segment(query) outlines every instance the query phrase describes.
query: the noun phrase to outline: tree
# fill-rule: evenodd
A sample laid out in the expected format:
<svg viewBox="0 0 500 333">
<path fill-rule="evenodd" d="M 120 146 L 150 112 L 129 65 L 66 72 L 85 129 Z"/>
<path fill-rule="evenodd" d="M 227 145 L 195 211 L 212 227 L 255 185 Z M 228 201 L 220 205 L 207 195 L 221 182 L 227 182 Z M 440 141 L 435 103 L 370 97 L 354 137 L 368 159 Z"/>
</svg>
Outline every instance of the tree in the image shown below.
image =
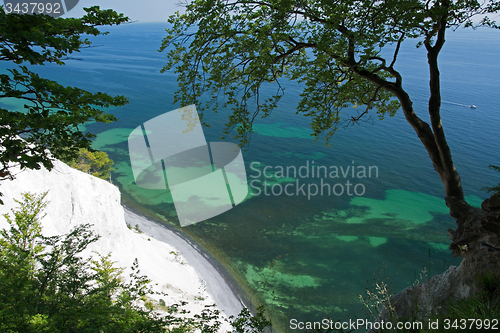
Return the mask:
<svg viewBox="0 0 500 333">
<path fill-rule="evenodd" d="M 426 150 L 444 186 L 445 201 L 457 223 L 457 230 L 447 230 L 452 240 L 450 247 L 455 255 L 464 257 L 463 266 L 475 273 L 490 269 L 499 274 L 500 236 L 498 230 L 498 204 L 495 200 L 484 203 L 482 212 L 468 205 L 465 200 L 460 177 L 455 167 L 442 125 L 440 112 L 441 100 L 438 58 L 449 29 L 484 26 L 500 28 L 488 15 L 500 11 L 500 1 L 437 0 L 433 1 L 403 0 L 375 1 L 371 0 L 326 1 L 280 0 L 195 0 L 186 5 L 185 15 L 177 13 L 168 19 L 172 26 L 162 44 L 160 51 L 170 48 L 167 53 L 168 62 L 163 71 L 175 68 L 180 89 L 175 94 L 175 101 L 185 105 L 196 103 L 201 111 L 223 107 L 233 109 L 223 135 L 228 135 L 235 127 L 241 144 L 245 144 L 252 129 L 252 122 L 259 114 L 266 118 L 276 106 L 284 92 L 280 82 L 283 77 L 306 84 L 296 111 L 311 118 L 311 127 L 316 138 L 325 132 L 326 144 L 341 124 L 358 123 L 371 112 L 376 112 L 381 119 L 401 109 L 407 121 L 415 131 Z M 402 43 L 406 40 L 414 40 L 417 46 L 426 50 L 430 78 L 428 112 L 430 123 L 422 119 L 424 110 L 414 110 L 411 98 L 403 86 L 403 77 L 395 68 Z M 345 117 L 341 114 L 350 105 L 365 107 L 362 112 Z M 201 103 L 200 98 L 205 92 L 212 97 L 205 103 Z M 264 90 L 277 92 L 270 96 L 265 94 Z"/>
<path fill-rule="evenodd" d="M 41 224 L 42 214 L 47 205 L 44 199 L 47 193 L 40 195 L 25 193 L 22 201 L 16 201 L 21 207 L 12 210 L 13 218 L 8 213 L 4 215 L 11 228 L 0 230 L 0 328 L 1 332 L 136 332 L 145 330 L 149 332 L 163 332 L 166 324 L 179 324 L 179 320 L 171 316 L 160 317 L 152 310 L 142 306 L 144 296 L 151 291 L 148 286 L 149 280 L 139 274 L 137 261 L 133 263 L 131 278 L 127 283 L 123 282 L 122 269 L 114 267 L 108 254 L 89 261 L 81 257 L 81 252 L 100 238 L 92 232 L 89 225 L 76 226 L 68 235 L 48 237 L 43 236 Z"/>
<path fill-rule="evenodd" d="M 96 151 L 92 152 L 84 148 L 80 148 L 78 152 L 79 153 L 78 157 L 67 162 L 70 167 L 74 168 L 87 173 L 91 174 L 96 177 L 107 180 L 111 178 L 110 172 L 114 170 L 112 166 L 114 162 L 109 158 L 107 153 L 100 151 Z"/>
<path fill-rule="evenodd" d="M 83 132 L 79 126 L 91 120 L 104 123 L 117 120 L 113 115 L 105 113 L 103 109 L 112 106 L 120 106 L 127 103 L 127 99 L 121 95 L 113 97 L 101 92 L 93 93 L 74 87 L 66 87 L 54 81 L 42 78 L 26 65 L 43 65 L 49 63 L 61 65 L 75 52 L 90 46 L 91 42 L 82 35 L 106 35 L 97 27 L 107 25 L 117 25 L 128 21 L 128 18 L 111 10 L 101 10 L 97 5 L 84 10 L 88 13 L 81 18 L 56 18 L 46 15 L 7 14 L 0 7 L 0 60 L 16 66 L 5 74 L 0 74 L 0 98 L 14 98 L 24 102 L 24 110 L 9 110 L 0 108 L 0 179 L 14 179 L 11 169 L 15 164 L 22 168 L 38 169 L 42 166 L 50 170 L 53 166 L 52 161 L 56 158 L 68 160 L 77 157 L 79 148 L 89 148 L 94 135 Z"/>
<path fill-rule="evenodd" d="M 188 318 L 182 304 L 172 304 L 162 313 L 156 310 L 157 306 L 147 297 L 154 293 L 150 287 L 150 281 L 146 276 L 140 275 L 139 265 L 136 258 L 132 265 L 132 270 L 126 282 L 123 276 L 123 269 L 116 267 L 109 254 L 105 256 L 97 254 L 89 260 L 82 257 L 82 252 L 92 243 L 98 240 L 99 236 L 92 232 L 90 224 L 79 225 L 66 235 L 47 237 L 43 235 L 41 222 L 44 217 L 43 212 L 47 205 L 46 192 L 40 195 L 24 193 L 22 201 L 15 200 L 20 207 L 12 210 L 12 214 L 3 214 L 11 228 L 0 230 L 0 331 L 16 333 L 39 332 L 61 333 L 66 332 L 98 333 L 151 332 L 191 332 L 197 330 L 208 333 L 217 333 L 221 323 L 219 312 L 208 307 L 198 314 Z M 229 319 L 236 332 L 262 332 L 266 326 L 270 326 L 270 322 L 266 320 L 261 308 L 254 317 L 245 308 L 238 317 Z"/>
</svg>

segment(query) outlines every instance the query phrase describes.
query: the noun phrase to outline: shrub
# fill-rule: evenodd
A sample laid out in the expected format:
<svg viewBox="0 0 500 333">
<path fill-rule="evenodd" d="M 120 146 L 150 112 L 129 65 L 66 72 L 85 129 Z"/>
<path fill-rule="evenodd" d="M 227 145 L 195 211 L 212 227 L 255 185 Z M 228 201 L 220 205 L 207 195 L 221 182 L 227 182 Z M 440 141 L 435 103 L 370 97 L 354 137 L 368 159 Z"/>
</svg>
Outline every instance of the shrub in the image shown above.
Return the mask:
<svg viewBox="0 0 500 333">
<path fill-rule="evenodd" d="M 111 180 L 111 171 L 113 171 L 112 165 L 115 163 L 109 158 L 107 153 L 100 151 L 93 151 L 93 152 L 83 148 L 79 149 L 79 154 L 77 158 L 69 161 L 64 161 L 71 167 L 87 173 L 99 178 L 107 180 Z"/>
<path fill-rule="evenodd" d="M 165 306 L 164 300 L 160 299 L 159 304 L 169 312 L 157 312 L 152 300 L 146 296 L 153 293 L 147 277 L 139 274 L 139 265 L 137 259 L 132 263 L 132 272 L 127 282 L 122 278 L 123 269 L 114 266 L 110 254 L 105 256 L 97 254 L 93 259 L 85 260 L 79 254 L 100 237 L 90 230 L 89 224 L 77 226 L 67 235 L 48 237 L 43 236 L 40 222 L 43 217 L 43 211 L 47 205 L 44 199 L 47 193 L 39 195 L 23 193 L 23 201 L 16 201 L 21 207 L 12 210 L 13 215 L 3 214 L 11 228 L 0 230 L 0 332 L 24 333 L 39 332 L 56 333 L 69 332 L 80 333 L 184 332 L 200 331 L 206 333 L 216 333 L 221 325 L 219 311 L 207 306 L 201 313 L 188 318 L 182 315 L 187 312 L 182 308 L 186 303 Z M 261 332 L 270 324 L 263 315 L 262 308 L 254 318 L 246 309 L 231 323 L 236 332 Z"/>
</svg>

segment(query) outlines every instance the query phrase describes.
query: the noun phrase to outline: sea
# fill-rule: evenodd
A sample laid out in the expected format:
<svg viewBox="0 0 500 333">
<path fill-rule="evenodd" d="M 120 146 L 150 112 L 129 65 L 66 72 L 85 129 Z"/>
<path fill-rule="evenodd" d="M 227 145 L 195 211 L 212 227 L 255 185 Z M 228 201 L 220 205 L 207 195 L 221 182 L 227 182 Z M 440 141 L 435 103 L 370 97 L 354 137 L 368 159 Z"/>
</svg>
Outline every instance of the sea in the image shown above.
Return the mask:
<svg viewBox="0 0 500 333">
<path fill-rule="evenodd" d="M 50 65 L 31 67 L 41 76 L 91 91 L 129 97 L 130 104 L 107 110 L 119 119 L 107 125 L 93 122 L 85 124 L 85 130 L 97 135 L 92 147 L 106 152 L 115 163 L 111 181 L 121 189 L 123 203 L 190 236 L 224 265 L 247 293 L 255 306 L 263 304 L 277 332 L 294 331 L 291 323 L 320 321 L 325 318 L 342 323 L 359 319 L 373 320 L 369 313 L 376 304 L 375 296 L 383 298 L 460 263 L 459 259 L 451 256 L 447 229 L 456 227 L 444 202 L 444 188 L 423 146 L 401 112 L 380 121 L 374 112 L 370 119 L 347 127 L 341 126 L 327 146 L 323 136 L 315 141 L 311 136 L 310 119 L 296 112 L 303 86 L 296 82 L 282 81 L 286 94 L 269 117 L 255 119 L 250 143 L 242 148 L 249 193 L 244 202 L 221 214 L 196 224 L 181 227 L 169 191 L 139 188 L 133 177 L 128 147 L 128 137 L 134 129 L 150 119 L 183 106 L 173 102 L 177 85 L 174 71 L 159 72 L 167 61 L 165 54 L 158 52 L 167 23 L 132 23 L 106 29 L 110 35 L 89 38 L 94 46 L 72 55 L 64 66 Z M 469 203 L 478 206 L 490 195 L 482 187 L 499 184 L 500 173 L 490 170 L 489 165 L 500 165 L 500 32 L 489 29 L 459 29 L 448 33 L 446 42 L 439 58 L 442 88 L 442 124 Z M 415 110 L 422 119 L 428 120 L 427 105 L 429 94 L 425 49 L 416 47 L 414 41 L 407 41 L 402 47 L 395 68 L 403 74 L 403 86 L 411 96 Z M 220 109 L 218 113 L 206 112 L 203 120 L 211 126 L 202 128 L 207 142 L 219 141 L 230 110 Z M 2 99 L 2 107 L 22 107 L 18 101 Z M 354 116 L 365 109 L 348 107 L 344 114 Z M 223 141 L 238 143 L 230 137 Z M 377 291 L 377 284 L 385 290 Z"/>
</svg>

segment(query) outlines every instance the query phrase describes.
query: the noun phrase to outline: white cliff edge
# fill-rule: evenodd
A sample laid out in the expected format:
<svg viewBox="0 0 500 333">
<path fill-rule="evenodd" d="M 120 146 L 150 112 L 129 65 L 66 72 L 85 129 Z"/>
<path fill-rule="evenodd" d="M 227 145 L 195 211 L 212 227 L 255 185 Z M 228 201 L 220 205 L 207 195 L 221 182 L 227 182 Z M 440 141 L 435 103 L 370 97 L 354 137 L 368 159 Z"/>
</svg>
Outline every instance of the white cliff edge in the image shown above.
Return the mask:
<svg viewBox="0 0 500 333">
<path fill-rule="evenodd" d="M 117 187 L 103 180 L 74 169 L 59 161 L 55 161 L 55 167 L 50 173 L 47 169 L 15 171 L 16 177 L 14 181 L 0 181 L 0 190 L 4 204 L 0 206 L 0 229 L 8 227 L 8 223 L 1 215 L 11 212 L 12 208 L 19 207 L 14 199 L 21 200 L 23 192 L 40 193 L 48 191 L 46 199 L 49 203 L 45 211 L 46 215 L 42 222 L 43 233 L 47 236 L 65 234 L 78 225 L 88 223 L 93 225 L 93 230 L 102 237 L 96 242 L 90 245 L 83 255 L 90 256 L 93 250 L 103 255 L 111 253 L 116 266 L 129 268 L 137 257 L 141 275 L 147 275 L 154 289 L 168 294 L 168 296 L 155 296 L 163 299 L 167 305 L 187 301 L 186 309 L 192 314 L 199 313 L 208 305 L 215 303 L 225 315 L 237 315 L 242 307 L 240 300 L 231 290 L 219 273 L 203 256 L 184 240 L 170 231 L 129 211 L 125 212 L 120 202 L 120 193 Z M 126 221 L 134 227 L 137 223 L 143 234 L 127 228 Z"/>
</svg>

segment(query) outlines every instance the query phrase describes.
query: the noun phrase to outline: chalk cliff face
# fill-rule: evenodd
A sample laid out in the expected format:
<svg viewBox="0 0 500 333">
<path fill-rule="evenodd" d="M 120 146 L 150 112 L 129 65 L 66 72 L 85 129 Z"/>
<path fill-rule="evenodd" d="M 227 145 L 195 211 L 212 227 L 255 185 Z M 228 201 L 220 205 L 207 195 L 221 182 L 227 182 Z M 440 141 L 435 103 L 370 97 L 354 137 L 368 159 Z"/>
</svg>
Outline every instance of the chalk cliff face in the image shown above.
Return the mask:
<svg viewBox="0 0 500 333">
<path fill-rule="evenodd" d="M 2 214 L 11 213 L 11 208 L 19 206 L 13 199 L 22 200 L 21 193 L 27 192 L 36 193 L 48 192 L 46 199 L 49 203 L 45 211 L 46 215 L 42 222 L 43 233 L 47 236 L 65 234 L 78 225 L 86 223 L 93 224 L 93 230 L 102 237 L 84 252 L 84 256 L 90 256 L 93 250 L 104 255 L 111 252 L 113 261 L 116 261 L 116 266 L 127 268 L 131 266 L 135 258 L 139 260 L 140 273 L 148 276 L 156 290 L 166 292 L 169 296 L 155 296 L 163 299 L 168 304 L 188 301 L 187 309 L 195 313 L 200 312 L 206 304 L 213 304 L 214 300 L 206 292 L 205 284 L 193 268 L 184 263 L 182 256 L 172 246 L 131 230 L 126 226 L 123 208 L 120 203 L 120 193 L 117 187 L 105 181 L 71 168 L 62 162 L 56 161 L 54 169 L 50 173 L 47 169 L 18 171 L 14 181 L 0 181 L 0 190 L 3 194 L 4 206 L 0 205 L 0 229 L 9 226 Z M 128 276 L 126 269 L 124 276 Z"/>
</svg>

